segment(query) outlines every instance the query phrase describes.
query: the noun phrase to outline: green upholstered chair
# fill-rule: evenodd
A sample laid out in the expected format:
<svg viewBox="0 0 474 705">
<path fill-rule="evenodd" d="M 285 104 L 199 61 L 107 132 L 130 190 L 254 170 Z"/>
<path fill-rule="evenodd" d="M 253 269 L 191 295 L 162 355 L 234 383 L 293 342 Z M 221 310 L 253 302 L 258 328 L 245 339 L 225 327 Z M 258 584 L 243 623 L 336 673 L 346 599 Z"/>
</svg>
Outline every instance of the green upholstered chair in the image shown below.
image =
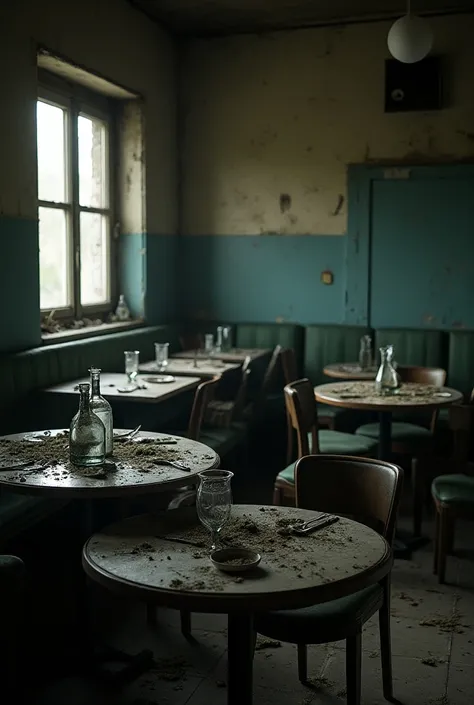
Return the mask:
<svg viewBox="0 0 474 705">
<path fill-rule="evenodd" d="M 296 644 L 298 648 L 298 674 L 301 682 L 307 682 L 307 644 L 315 644 L 346 640 L 346 662 L 347 704 L 359 705 L 361 681 L 361 649 L 362 627 L 369 618 L 378 611 L 379 615 L 383 686 L 384 696 L 389 699 L 393 698 L 392 683 L 390 633 L 390 575 L 379 583 L 344 598 L 306 608 L 257 614 L 255 618 L 255 631 L 267 637 Z M 296 503 L 298 507 L 323 511 L 348 516 L 369 526 L 380 533 L 390 544 L 393 539 L 396 516 L 402 488 L 402 470 L 395 465 L 372 459 L 336 456 L 315 455 L 303 457 L 296 464 Z"/>
<path fill-rule="evenodd" d="M 448 382 L 450 386 L 462 392 L 467 400 L 474 385 L 474 331 L 459 330 L 449 332 L 449 353 Z"/>
<path fill-rule="evenodd" d="M 377 448 L 377 440 L 331 430 L 319 429 L 317 409 L 312 383 L 307 379 L 302 379 L 285 386 L 284 390 L 288 422 L 296 433 L 299 458 L 309 454 L 322 454 L 360 456 L 368 456 L 375 455 Z M 277 475 L 274 487 L 274 504 L 294 503 L 295 492 L 294 473 L 295 464 L 293 463 Z"/>
<path fill-rule="evenodd" d="M 22 702 L 21 683 L 19 676 L 20 656 L 20 649 L 24 641 L 22 618 L 24 614 L 24 594 L 26 583 L 26 574 L 25 567 L 21 559 L 10 555 L 0 555 L 0 690 L 5 702 Z"/>
<path fill-rule="evenodd" d="M 433 480 L 431 489 L 436 511 L 436 523 L 434 561 L 434 571 L 438 576 L 439 583 L 445 583 L 446 566 L 448 553 L 452 552 L 454 543 L 455 523 L 457 518 L 465 518 L 474 519 L 474 405 L 455 405 L 450 410 L 450 425 L 453 435 L 453 453 L 451 459 L 438 461 L 438 465 L 442 463 L 445 469 L 450 469 L 450 474 L 440 475 Z"/>
</svg>

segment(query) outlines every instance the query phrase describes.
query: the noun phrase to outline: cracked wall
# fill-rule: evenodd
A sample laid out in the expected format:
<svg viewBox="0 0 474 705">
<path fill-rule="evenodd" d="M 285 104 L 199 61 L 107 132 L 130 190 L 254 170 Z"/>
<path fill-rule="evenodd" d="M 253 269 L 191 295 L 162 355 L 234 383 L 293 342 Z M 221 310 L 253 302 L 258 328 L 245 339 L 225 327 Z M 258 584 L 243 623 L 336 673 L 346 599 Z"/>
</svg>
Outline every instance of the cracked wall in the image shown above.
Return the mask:
<svg viewBox="0 0 474 705">
<path fill-rule="evenodd" d="M 182 227 L 184 234 L 217 235 L 340 235 L 346 232 L 347 219 L 346 168 L 350 163 L 435 163 L 474 160 L 472 70 L 474 63 L 474 15 L 432 18 L 436 52 L 447 56 L 447 108 L 437 112 L 384 114 L 384 59 L 389 57 L 386 42 L 389 23 L 382 23 L 293 31 L 260 36 L 252 35 L 190 42 L 183 57 Z"/>
</svg>

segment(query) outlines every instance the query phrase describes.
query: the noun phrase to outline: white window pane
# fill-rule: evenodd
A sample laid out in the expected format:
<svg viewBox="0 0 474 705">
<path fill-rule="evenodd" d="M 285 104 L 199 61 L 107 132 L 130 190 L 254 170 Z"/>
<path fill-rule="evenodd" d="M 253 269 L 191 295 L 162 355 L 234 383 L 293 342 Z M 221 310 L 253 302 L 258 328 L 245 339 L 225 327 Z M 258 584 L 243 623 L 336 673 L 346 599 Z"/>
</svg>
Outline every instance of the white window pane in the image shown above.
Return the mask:
<svg viewBox="0 0 474 705">
<path fill-rule="evenodd" d="M 79 200 L 81 206 L 103 208 L 108 207 L 107 181 L 106 176 L 107 150 L 107 127 L 101 120 L 80 115 L 78 119 L 78 146 L 79 178 Z"/>
<path fill-rule="evenodd" d="M 39 207 L 39 237 L 40 259 L 40 309 L 53 309 L 66 307 L 70 305 L 70 269 L 69 265 L 67 229 L 67 215 L 65 211 L 58 209 Z"/>
<path fill-rule="evenodd" d="M 66 157 L 65 150 L 66 138 L 66 112 L 63 108 L 46 103 L 42 101 L 37 101 L 37 148 L 38 170 L 38 199 L 60 202 L 66 202 Z"/>
<path fill-rule="evenodd" d="M 109 301 L 108 240 L 108 232 L 109 228 L 108 217 L 101 214 L 82 212 L 80 216 L 81 277 L 81 302 L 83 306 L 103 303 Z"/>
</svg>

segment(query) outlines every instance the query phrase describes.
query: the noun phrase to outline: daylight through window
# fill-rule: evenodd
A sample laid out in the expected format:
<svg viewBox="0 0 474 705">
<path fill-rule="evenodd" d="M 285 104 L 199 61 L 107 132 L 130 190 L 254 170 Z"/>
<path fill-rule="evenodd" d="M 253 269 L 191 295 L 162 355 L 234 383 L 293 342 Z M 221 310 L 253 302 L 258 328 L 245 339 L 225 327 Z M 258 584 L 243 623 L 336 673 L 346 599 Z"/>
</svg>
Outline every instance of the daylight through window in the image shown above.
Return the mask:
<svg viewBox="0 0 474 705">
<path fill-rule="evenodd" d="M 37 102 L 37 129 L 40 271 L 40 305 L 42 311 L 55 310 L 55 315 L 62 314 L 80 317 L 89 311 L 106 310 L 111 304 L 111 195 L 110 162 L 110 122 L 107 116 L 91 106 L 85 105 L 71 98 L 42 92 Z"/>
</svg>

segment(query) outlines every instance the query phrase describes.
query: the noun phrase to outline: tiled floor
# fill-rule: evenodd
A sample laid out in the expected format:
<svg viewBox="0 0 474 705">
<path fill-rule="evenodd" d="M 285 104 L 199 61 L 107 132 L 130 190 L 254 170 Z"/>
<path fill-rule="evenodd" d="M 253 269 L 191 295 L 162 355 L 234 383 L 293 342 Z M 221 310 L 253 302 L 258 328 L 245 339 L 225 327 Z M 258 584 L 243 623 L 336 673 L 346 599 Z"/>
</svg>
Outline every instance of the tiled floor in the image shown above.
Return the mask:
<svg viewBox="0 0 474 705">
<path fill-rule="evenodd" d="M 474 690 L 474 572 L 474 557 L 465 550 L 474 545 L 474 523 L 457 526 L 457 555 L 449 558 L 447 577 L 449 585 L 439 586 L 432 574 L 432 544 L 416 552 L 412 561 L 397 561 L 393 571 L 392 622 L 392 647 L 395 697 L 405 705 L 472 705 Z M 57 684 L 44 701 L 48 705 L 94 705 L 99 702 L 114 705 L 224 705 L 226 700 L 226 621 L 224 616 L 193 615 L 193 642 L 186 641 L 179 631 L 179 614 L 169 610 L 157 610 L 157 626 L 147 626 L 144 606 L 124 603 L 111 595 L 103 593 L 96 616 L 109 642 L 132 653 L 148 647 L 154 651 L 157 667 L 140 678 L 119 695 L 106 699 L 103 693 L 92 692 L 82 682 Z M 297 679 L 295 648 L 284 643 L 257 651 L 254 668 L 254 705 L 337 705 L 345 702 L 344 643 L 310 647 L 309 669 L 313 687 L 302 686 Z M 375 617 L 366 626 L 363 633 L 363 705 L 378 705 L 385 702 L 382 693 L 377 622 Z M 431 526 L 428 522 L 424 527 L 430 532 Z"/>
</svg>

